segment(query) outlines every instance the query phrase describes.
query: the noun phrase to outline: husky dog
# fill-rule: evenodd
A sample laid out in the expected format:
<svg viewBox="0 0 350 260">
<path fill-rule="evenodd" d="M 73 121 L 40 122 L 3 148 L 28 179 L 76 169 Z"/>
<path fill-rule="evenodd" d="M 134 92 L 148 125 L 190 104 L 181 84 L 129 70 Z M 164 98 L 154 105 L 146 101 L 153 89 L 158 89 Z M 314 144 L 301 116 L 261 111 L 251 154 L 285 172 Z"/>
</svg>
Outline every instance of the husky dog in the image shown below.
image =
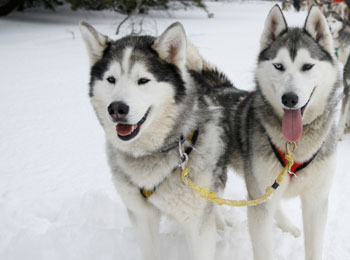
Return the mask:
<svg viewBox="0 0 350 260">
<path fill-rule="evenodd" d="M 332 3 L 331 8 L 331 10 L 337 13 L 342 19 L 347 20 L 349 19 L 349 9 L 347 4 L 343 2 L 338 2 L 336 3 Z"/>
<path fill-rule="evenodd" d="M 327 15 L 327 21 L 333 37 L 334 41 L 336 55 L 338 59 L 344 66 L 343 74 L 344 96 L 342 102 L 341 112 L 339 121 L 338 126 L 338 139 L 341 140 L 344 133 L 350 133 L 350 24 L 344 20 L 335 12 L 329 12 Z"/>
<path fill-rule="evenodd" d="M 207 187 L 221 194 L 226 182 L 227 165 L 230 158 L 229 150 L 232 145 L 232 112 L 240 97 L 238 91 L 224 75 L 204 63 L 195 48 L 187 42 L 183 26 L 177 22 L 168 28 L 157 38 L 149 36 L 128 36 L 114 41 L 98 32 L 84 21 L 80 27 L 90 58 L 91 72 L 89 96 L 98 118 L 105 132 L 108 158 L 116 188 L 127 208 L 130 219 L 137 231 L 143 258 L 150 260 L 164 259 L 159 252 L 159 218 L 163 214 L 175 220 L 183 226 L 188 244 L 191 258 L 197 260 L 214 259 L 215 249 L 216 224 L 221 228 L 224 222 L 217 213 L 217 208 L 211 203 L 201 198 L 182 182 L 179 164 L 185 163 L 190 172 L 190 176 L 196 184 Z M 185 141 L 193 133 L 192 141 Z"/>
<path fill-rule="evenodd" d="M 344 65 L 346 64 L 348 56 L 349 56 L 350 52 L 350 26 L 348 22 L 347 22 L 342 18 L 336 12 L 332 11 L 326 14 L 328 26 L 329 26 L 334 42 L 335 51 L 339 61 Z"/>
<path fill-rule="evenodd" d="M 291 0 L 284 0 L 282 3 L 282 9 L 285 11 L 289 11 L 291 8 L 293 4 L 293 1 Z"/>
<path fill-rule="evenodd" d="M 272 232 L 274 216 L 284 230 L 289 230 L 297 237 L 300 231 L 282 214 L 279 205 L 282 197 L 300 196 L 302 201 L 305 242 L 306 259 L 318 260 L 322 258 L 323 241 L 327 217 L 328 197 L 335 169 L 336 154 L 335 115 L 337 100 L 336 90 L 339 86 L 337 63 L 334 53 L 332 38 L 325 18 L 317 7 L 311 7 L 303 28 L 289 28 L 280 8 L 276 5 L 271 10 L 266 20 L 261 40 L 261 47 L 256 72 L 256 90 L 240 103 L 236 114 L 235 141 L 233 147 L 232 163 L 239 172 L 243 170 L 250 200 L 262 197 L 266 188 L 272 184 L 283 167 L 286 141 L 297 142 L 297 149 L 293 159 L 299 164 L 294 164 L 291 172 L 276 191 L 272 199 L 261 205 L 248 208 L 248 223 L 255 260 L 273 260 Z"/>
</svg>

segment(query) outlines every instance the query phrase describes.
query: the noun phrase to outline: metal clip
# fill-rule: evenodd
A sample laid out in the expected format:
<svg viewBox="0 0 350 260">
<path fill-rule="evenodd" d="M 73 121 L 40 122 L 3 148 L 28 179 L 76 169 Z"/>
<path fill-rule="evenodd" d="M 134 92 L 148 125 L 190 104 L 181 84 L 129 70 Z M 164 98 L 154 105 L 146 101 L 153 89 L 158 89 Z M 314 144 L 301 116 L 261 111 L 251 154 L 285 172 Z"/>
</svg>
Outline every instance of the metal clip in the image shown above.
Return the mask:
<svg viewBox="0 0 350 260">
<path fill-rule="evenodd" d="M 286 145 L 286 153 L 290 155 L 291 156 L 293 156 L 297 148 L 297 143 L 295 142 L 287 142 Z"/>
<path fill-rule="evenodd" d="M 180 158 L 178 159 L 180 159 L 179 166 L 183 170 L 185 169 L 188 161 L 188 156 L 184 151 L 184 144 L 181 140 L 180 138 L 179 143 L 179 154 Z"/>
<path fill-rule="evenodd" d="M 179 168 L 180 166 L 183 171 L 186 167 L 188 160 L 188 155 L 185 153 L 184 152 L 181 159 L 180 157 L 181 161 L 179 166 Z"/>
<path fill-rule="evenodd" d="M 296 178 L 297 178 L 299 177 L 295 174 L 297 173 L 291 172 L 293 171 L 288 170 L 288 174 L 292 175 Z"/>
</svg>

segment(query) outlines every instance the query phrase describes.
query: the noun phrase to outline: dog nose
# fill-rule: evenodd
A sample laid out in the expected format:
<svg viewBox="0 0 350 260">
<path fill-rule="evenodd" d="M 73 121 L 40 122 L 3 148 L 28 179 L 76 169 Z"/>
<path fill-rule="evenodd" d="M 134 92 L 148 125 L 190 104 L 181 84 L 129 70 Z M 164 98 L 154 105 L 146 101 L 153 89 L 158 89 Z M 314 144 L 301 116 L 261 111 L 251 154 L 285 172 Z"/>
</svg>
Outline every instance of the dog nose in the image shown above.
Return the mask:
<svg viewBox="0 0 350 260">
<path fill-rule="evenodd" d="M 109 105 L 108 108 L 108 112 L 112 118 L 116 120 L 125 118 L 127 115 L 129 111 L 129 106 L 122 102 L 117 101 L 119 102 L 114 102 Z"/>
<path fill-rule="evenodd" d="M 283 105 L 284 105 L 289 108 L 291 108 L 295 107 L 298 102 L 298 97 L 295 93 L 291 92 L 287 92 L 289 93 L 285 93 L 282 97 L 282 101 Z"/>
</svg>

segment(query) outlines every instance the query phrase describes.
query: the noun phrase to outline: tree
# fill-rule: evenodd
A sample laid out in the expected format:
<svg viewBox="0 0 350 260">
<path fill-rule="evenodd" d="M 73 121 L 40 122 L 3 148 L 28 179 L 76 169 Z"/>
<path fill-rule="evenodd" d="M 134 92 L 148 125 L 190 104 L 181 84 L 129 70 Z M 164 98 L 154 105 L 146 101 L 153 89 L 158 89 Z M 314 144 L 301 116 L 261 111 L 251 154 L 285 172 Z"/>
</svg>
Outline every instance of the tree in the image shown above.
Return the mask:
<svg viewBox="0 0 350 260">
<path fill-rule="evenodd" d="M 112 10 L 122 14 L 125 14 L 129 17 L 135 14 L 144 14 L 151 10 L 164 10 L 173 9 L 178 4 L 184 7 L 189 7 L 191 6 L 200 8 L 206 11 L 209 17 L 211 16 L 202 0 L 0 0 L 0 16 L 4 16 L 10 13 L 16 9 L 22 11 L 29 8 L 40 6 L 54 10 L 56 6 L 61 5 L 65 2 L 69 3 L 73 10 L 81 9 L 92 10 Z"/>
<path fill-rule="evenodd" d="M 5 16 L 12 12 L 13 11 L 19 6 L 22 4 L 23 4 L 24 0 L 0 0 L 0 16 Z"/>
</svg>

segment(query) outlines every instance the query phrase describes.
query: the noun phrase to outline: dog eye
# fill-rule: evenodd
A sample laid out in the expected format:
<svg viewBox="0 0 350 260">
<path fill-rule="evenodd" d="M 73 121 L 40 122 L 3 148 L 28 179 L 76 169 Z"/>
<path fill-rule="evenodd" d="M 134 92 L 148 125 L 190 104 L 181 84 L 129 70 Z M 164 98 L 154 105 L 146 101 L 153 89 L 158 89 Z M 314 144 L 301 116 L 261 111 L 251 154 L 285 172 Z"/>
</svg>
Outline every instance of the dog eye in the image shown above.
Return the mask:
<svg viewBox="0 0 350 260">
<path fill-rule="evenodd" d="M 284 71 L 284 66 L 282 64 L 278 63 L 274 63 L 273 65 L 276 69 L 280 71 Z"/>
<path fill-rule="evenodd" d="M 138 81 L 138 85 L 143 85 L 149 82 L 150 80 L 146 78 L 140 78 Z"/>
<path fill-rule="evenodd" d="M 315 64 L 304 64 L 302 67 L 302 71 L 307 71 L 311 70 L 314 65 Z"/>
<path fill-rule="evenodd" d="M 110 75 L 107 79 L 108 82 L 112 84 L 115 84 L 116 80 L 115 77 L 111 76 Z"/>
</svg>

